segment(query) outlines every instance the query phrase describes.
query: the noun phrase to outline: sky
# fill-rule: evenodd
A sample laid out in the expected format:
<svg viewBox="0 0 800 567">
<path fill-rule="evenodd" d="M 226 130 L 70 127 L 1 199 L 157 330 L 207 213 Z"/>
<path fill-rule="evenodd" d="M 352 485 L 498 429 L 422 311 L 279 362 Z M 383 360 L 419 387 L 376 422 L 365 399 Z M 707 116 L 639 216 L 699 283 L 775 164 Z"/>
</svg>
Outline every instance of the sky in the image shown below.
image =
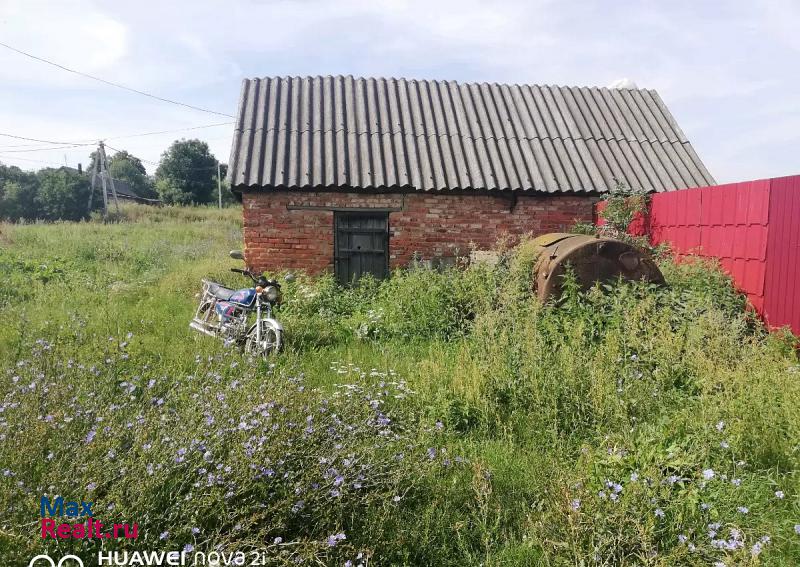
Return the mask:
<svg viewBox="0 0 800 567">
<path fill-rule="evenodd" d="M 0 42 L 74 69 L 160 96 L 234 116 L 242 78 L 288 75 L 351 75 L 580 86 L 607 86 L 624 78 L 643 88 L 656 89 L 718 183 L 800 173 L 800 0 L 676 0 L 664 1 L 603 0 L 421 0 L 271 0 L 94 2 L 89 0 L 0 0 Z M 0 47 L 0 133 L 52 141 L 89 143 L 102 138 L 110 147 L 127 150 L 144 160 L 150 174 L 169 143 L 181 137 L 204 139 L 223 164 L 228 160 L 233 127 L 230 118 L 162 102 L 81 77 Z M 68 148 L 0 136 L 0 162 L 28 169 L 88 162 L 91 145 Z M 167 130 L 171 133 L 135 137 L 131 135 Z"/>
</svg>

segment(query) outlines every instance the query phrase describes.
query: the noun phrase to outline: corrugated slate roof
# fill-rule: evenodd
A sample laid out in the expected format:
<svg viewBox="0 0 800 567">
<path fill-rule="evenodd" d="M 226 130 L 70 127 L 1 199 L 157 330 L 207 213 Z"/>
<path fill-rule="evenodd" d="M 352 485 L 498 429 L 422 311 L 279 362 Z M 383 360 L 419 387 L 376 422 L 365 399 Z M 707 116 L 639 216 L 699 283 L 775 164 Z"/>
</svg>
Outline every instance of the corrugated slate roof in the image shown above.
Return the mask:
<svg viewBox="0 0 800 567">
<path fill-rule="evenodd" d="M 243 82 L 228 174 L 233 188 L 348 188 L 365 189 L 410 188 L 420 190 L 517 190 L 543 192 L 604 192 L 614 187 L 617 181 L 656 192 L 715 183 L 657 93 L 653 90 L 466 83 L 439 81 L 328 76 L 251 79 Z"/>
</svg>

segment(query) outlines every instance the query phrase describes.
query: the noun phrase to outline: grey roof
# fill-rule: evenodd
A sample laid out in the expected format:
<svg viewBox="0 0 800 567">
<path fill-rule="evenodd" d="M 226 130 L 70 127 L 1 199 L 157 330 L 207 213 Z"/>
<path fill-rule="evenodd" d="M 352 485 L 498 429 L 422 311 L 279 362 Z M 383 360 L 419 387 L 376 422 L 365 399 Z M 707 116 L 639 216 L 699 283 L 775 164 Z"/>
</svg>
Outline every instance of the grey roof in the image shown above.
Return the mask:
<svg viewBox="0 0 800 567">
<path fill-rule="evenodd" d="M 541 192 L 604 192 L 614 187 L 617 180 L 654 192 L 715 183 L 657 93 L 653 90 L 497 84 L 330 76 L 251 79 L 243 82 L 231 154 L 229 178 L 235 191 L 250 188 L 281 188 L 461 190 L 517 190 Z"/>
</svg>

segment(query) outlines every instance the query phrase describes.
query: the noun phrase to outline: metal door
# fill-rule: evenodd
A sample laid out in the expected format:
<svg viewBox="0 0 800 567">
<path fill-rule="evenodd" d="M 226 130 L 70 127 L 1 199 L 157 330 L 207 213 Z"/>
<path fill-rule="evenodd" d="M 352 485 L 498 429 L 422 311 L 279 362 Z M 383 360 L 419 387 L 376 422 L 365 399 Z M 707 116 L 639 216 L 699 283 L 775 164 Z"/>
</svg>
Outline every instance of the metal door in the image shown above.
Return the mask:
<svg viewBox="0 0 800 567">
<path fill-rule="evenodd" d="M 335 212 L 335 271 L 338 282 L 348 284 L 368 273 L 379 279 L 387 277 L 389 272 L 388 233 L 388 212 L 375 213 L 371 212 Z"/>
</svg>

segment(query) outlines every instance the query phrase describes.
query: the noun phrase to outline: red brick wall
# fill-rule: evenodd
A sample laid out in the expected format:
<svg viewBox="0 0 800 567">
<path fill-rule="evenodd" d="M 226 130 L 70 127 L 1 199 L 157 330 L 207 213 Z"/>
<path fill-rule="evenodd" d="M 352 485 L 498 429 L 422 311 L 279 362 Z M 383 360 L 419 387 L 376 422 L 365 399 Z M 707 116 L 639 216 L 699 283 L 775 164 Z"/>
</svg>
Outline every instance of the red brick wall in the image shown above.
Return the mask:
<svg viewBox="0 0 800 567">
<path fill-rule="evenodd" d="M 333 269 L 334 238 L 333 215 L 332 210 L 304 210 L 291 207 L 362 208 L 400 209 L 389 213 L 390 263 L 392 268 L 409 263 L 415 254 L 424 259 L 443 256 L 467 255 L 471 249 L 490 250 L 499 238 L 507 236 L 514 240 L 528 233 L 535 235 L 564 230 L 576 220 L 592 221 L 594 197 L 553 195 L 526 196 L 519 195 L 515 204 L 509 195 L 456 195 L 417 193 L 403 194 L 397 193 L 375 194 L 317 192 L 243 192 L 245 256 L 249 265 L 260 270 L 282 268 L 302 269 L 313 274 Z"/>
</svg>

